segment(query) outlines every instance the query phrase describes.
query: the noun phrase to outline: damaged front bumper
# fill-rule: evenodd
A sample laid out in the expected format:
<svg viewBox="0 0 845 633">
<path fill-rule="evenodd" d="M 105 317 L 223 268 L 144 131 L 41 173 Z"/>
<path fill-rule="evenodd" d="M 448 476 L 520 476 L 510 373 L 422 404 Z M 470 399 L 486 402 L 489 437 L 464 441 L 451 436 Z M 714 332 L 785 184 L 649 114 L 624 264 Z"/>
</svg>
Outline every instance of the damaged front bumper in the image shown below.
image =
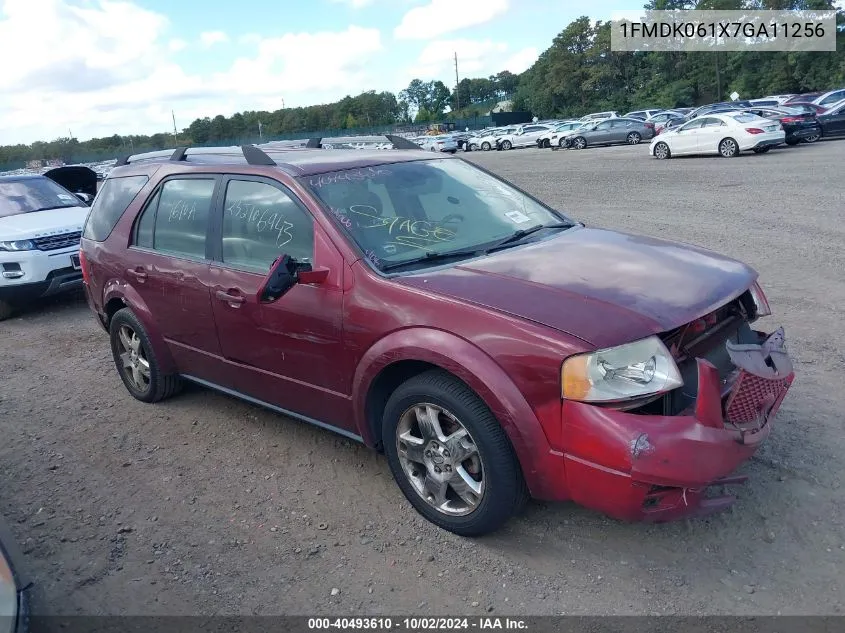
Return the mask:
<svg viewBox="0 0 845 633">
<path fill-rule="evenodd" d="M 771 431 L 772 421 L 794 379 L 792 364 L 785 349 L 783 332 L 782 328 L 769 336 L 757 333 L 758 342 L 751 344 L 727 344 L 727 350 L 736 369 L 728 379 L 721 379 L 716 366 L 698 357 L 698 388 L 694 403 L 679 415 L 652 415 L 612 409 L 564 400 L 563 415 L 565 431 L 564 471 L 570 499 L 623 520 L 665 521 L 706 515 L 727 508 L 736 498 L 724 492 L 713 495 L 711 491 L 746 482 L 746 477 L 732 475 L 738 466 L 751 457 Z"/>
</svg>

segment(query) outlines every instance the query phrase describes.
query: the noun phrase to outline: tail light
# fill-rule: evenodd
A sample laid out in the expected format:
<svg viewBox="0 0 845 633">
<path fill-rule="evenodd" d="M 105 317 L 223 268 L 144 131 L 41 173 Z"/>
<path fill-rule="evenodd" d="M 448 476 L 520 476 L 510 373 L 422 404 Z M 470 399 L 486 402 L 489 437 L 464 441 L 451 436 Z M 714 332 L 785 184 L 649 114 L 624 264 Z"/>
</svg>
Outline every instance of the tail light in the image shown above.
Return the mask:
<svg viewBox="0 0 845 633">
<path fill-rule="evenodd" d="M 655 127 L 655 123 L 645 122 L 644 125 L 647 128 L 654 129 Z"/>
<path fill-rule="evenodd" d="M 90 282 L 90 272 L 89 267 L 84 251 L 80 249 L 79 253 L 80 265 L 83 277 L 83 281 L 87 286 Z"/>
<path fill-rule="evenodd" d="M 788 116 L 779 119 L 781 123 L 794 123 L 803 122 L 806 118 L 802 116 Z"/>
<path fill-rule="evenodd" d="M 772 315 L 772 312 L 768 300 L 758 281 L 755 281 L 749 289 L 751 296 L 756 308 L 757 316 L 759 317 Z"/>
<path fill-rule="evenodd" d="M 753 128 L 745 128 L 746 132 L 750 133 L 751 134 L 759 134 L 764 133 L 764 130 L 763 130 L 759 128 L 755 128 L 751 127 Z"/>
</svg>

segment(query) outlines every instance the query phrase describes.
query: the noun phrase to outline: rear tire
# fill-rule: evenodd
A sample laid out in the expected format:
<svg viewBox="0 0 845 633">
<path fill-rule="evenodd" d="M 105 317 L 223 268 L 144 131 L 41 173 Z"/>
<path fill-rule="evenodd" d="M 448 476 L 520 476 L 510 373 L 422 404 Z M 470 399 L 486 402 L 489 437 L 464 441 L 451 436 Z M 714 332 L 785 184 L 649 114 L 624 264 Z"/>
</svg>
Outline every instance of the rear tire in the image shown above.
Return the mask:
<svg viewBox="0 0 845 633">
<path fill-rule="evenodd" d="M 786 145 L 793 146 L 797 145 L 800 141 L 797 139 L 791 139 L 785 141 Z"/>
<path fill-rule="evenodd" d="M 114 362 L 122 381 L 131 395 L 142 402 L 151 403 L 157 402 L 173 396 L 181 390 L 182 381 L 179 375 L 163 373 L 148 335 L 143 325 L 129 308 L 122 308 L 114 314 L 109 325 L 110 338 Z"/>
<path fill-rule="evenodd" d="M 481 146 L 481 149 L 484 151 L 490 151 L 491 147 L 491 144 L 488 142 L 483 142 Z"/>
<path fill-rule="evenodd" d="M 737 142 L 733 139 L 728 137 L 720 141 L 718 148 L 719 153 L 722 157 L 729 158 L 738 156 L 740 152 Z"/>
<path fill-rule="evenodd" d="M 626 140 L 628 144 L 635 145 L 640 143 L 643 137 L 637 132 L 632 132 L 627 135 Z"/>
<path fill-rule="evenodd" d="M 479 536 L 496 530 L 523 507 L 528 497 L 520 466 L 506 434 L 484 402 L 464 383 L 443 370 L 432 370 L 412 378 L 398 387 L 388 400 L 382 421 L 382 438 L 389 465 L 398 485 L 408 500 L 422 516 L 442 528 L 462 536 Z M 459 462 L 454 452 L 455 445 L 468 457 Z M 419 425 L 421 417 L 427 421 L 434 420 L 434 424 Z M 440 490 L 439 500 L 431 491 Z M 427 432 L 427 428 L 434 428 L 436 433 Z"/>
<path fill-rule="evenodd" d="M 813 135 L 803 139 L 804 142 L 809 144 L 817 142 L 821 137 L 821 134 L 815 134 Z"/>
<path fill-rule="evenodd" d="M 510 141 L 506 140 L 501 143 L 501 149 L 504 150 L 508 150 L 512 149 L 512 144 Z"/>
</svg>

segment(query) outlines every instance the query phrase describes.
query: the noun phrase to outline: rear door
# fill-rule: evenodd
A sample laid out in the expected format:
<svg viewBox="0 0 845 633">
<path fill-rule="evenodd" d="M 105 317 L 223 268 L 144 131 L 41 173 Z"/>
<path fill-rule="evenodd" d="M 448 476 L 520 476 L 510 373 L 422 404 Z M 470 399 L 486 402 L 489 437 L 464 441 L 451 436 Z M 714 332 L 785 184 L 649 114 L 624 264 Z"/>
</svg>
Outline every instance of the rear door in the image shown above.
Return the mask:
<svg viewBox="0 0 845 633">
<path fill-rule="evenodd" d="M 213 376 L 214 364 L 205 362 L 221 355 L 209 292 L 210 268 L 207 259 L 207 233 L 210 214 L 221 177 L 213 175 L 178 175 L 163 180 L 140 213 L 133 231 L 132 242 L 126 254 L 126 276 L 148 308 L 181 371 L 191 373 L 198 366 L 206 366 Z"/>
<path fill-rule="evenodd" d="M 836 109 L 819 117 L 819 121 L 824 123 L 824 127 L 823 128 L 825 136 L 833 136 L 845 134 L 845 104 Z"/>
<path fill-rule="evenodd" d="M 260 177 L 230 176 L 224 179 L 220 199 L 223 203 L 215 210 L 211 297 L 223 355 L 236 377 L 236 391 L 258 400 L 332 426 L 352 431 L 351 420 L 347 414 L 351 377 L 343 371 L 342 357 L 343 259 L 307 209 L 290 189 L 275 180 Z M 299 261 L 330 269 L 328 279 L 319 285 L 298 284 L 274 303 L 259 303 L 258 294 L 273 262 L 284 253 Z"/>
</svg>

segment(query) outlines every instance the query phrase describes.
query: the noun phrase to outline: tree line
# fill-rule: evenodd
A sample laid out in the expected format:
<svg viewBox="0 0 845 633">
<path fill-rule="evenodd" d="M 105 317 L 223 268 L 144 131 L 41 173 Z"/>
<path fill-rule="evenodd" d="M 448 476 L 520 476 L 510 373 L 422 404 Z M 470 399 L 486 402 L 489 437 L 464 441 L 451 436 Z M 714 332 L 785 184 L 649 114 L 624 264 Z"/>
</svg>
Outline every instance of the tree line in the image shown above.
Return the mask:
<svg viewBox="0 0 845 633">
<path fill-rule="evenodd" d="M 394 125 L 483 117 L 496 102 L 512 97 L 514 109 L 528 111 L 541 118 L 578 115 L 593 111 L 692 106 L 724 99 L 735 90 L 743 98 L 831 89 L 845 85 L 845 10 L 837 11 L 837 52 L 615 52 L 610 50 L 610 23 L 581 17 L 568 24 L 528 70 L 518 75 L 506 70 L 487 77 L 464 78 L 452 90 L 441 81 L 414 80 L 400 93 L 368 91 L 333 103 L 267 111 L 245 111 L 226 117 L 222 115 L 197 119 L 178 134 L 112 136 L 81 141 L 72 138 L 0 147 L 0 165 L 21 165 L 30 159 L 61 159 L 67 162 L 107 158 L 129 153 L 185 145 L 254 142 L 324 130 L 389 129 Z M 833 0 L 650 0 L 645 9 L 834 9 Z"/>
</svg>

